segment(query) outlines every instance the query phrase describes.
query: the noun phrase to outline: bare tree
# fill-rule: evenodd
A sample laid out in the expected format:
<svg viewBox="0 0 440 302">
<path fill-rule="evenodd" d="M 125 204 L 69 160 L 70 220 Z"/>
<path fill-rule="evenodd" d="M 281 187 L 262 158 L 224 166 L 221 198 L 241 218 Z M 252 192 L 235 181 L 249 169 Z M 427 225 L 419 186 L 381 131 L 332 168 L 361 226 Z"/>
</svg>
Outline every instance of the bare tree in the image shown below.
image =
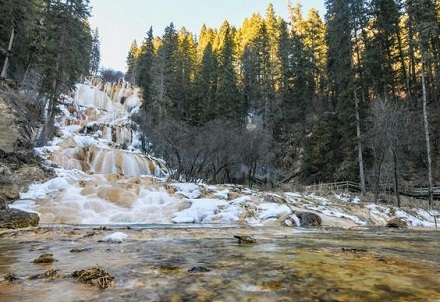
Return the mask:
<svg viewBox="0 0 440 302">
<path fill-rule="evenodd" d="M 373 183 L 374 201 L 377 202 L 379 194 L 384 164 L 388 159 L 392 162 L 392 177 L 394 184 L 394 190 L 398 206 L 400 207 L 399 171 L 401 164 L 399 157 L 404 146 L 408 142 L 406 131 L 408 128 L 408 123 L 407 114 L 404 110 L 403 106 L 395 102 L 385 99 L 378 99 L 372 104 L 371 108 L 370 125 L 367 137 L 367 143 L 373 159 Z"/>
</svg>

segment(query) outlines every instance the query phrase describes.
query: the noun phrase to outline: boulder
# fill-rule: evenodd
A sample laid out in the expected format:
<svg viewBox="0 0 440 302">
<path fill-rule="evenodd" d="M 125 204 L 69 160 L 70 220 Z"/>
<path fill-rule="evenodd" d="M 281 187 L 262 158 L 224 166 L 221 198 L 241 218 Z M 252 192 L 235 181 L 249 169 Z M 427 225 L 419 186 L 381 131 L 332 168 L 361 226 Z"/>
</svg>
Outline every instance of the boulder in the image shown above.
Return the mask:
<svg viewBox="0 0 440 302">
<path fill-rule="evenodd" d="M 7 228 L 11 229 L 20 228 L 24 228 L 32 226 L 38 226 L 39 222 L 39 215 L 35 213 L 31 213 L 22 211 L 17 209 L 11 209 L 7 208 L 9 209 L 4 209 L 0 210 L 0 228 Z"/>
<path fill-rule="evenodd" d="M 407 228 L 408 226 L 407 222 L 401 218 L 395 217 L 393 218 L 387 222 L 386 227 L 393 228 Z"/>
<path fill-rule="evenodd" d="M 321 217 L 317 214 L 309 212 L 295 212 L 295 214 L 298 218 L 300 222 L 301 227 L 313 227 L 320 226 L 322 222 L 322 221 Z"/>
<path fill-rule="evenodd" d="M 0 210 L 2 209 L 6 209 L 8 204 L 13 201 L 19 199 L 19 190 L 17 185 L 13 184 L 1 184 L 0 189 Z"/>
</svg>

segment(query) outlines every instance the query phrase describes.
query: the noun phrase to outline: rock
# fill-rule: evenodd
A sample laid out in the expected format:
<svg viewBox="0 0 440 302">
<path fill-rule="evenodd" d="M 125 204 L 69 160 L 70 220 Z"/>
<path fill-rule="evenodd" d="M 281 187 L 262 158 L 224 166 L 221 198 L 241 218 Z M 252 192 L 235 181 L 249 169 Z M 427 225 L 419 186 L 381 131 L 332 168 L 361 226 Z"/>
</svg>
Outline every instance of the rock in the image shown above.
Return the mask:
<svg viewBox="0 0 440 302">
<path fill-rule="evenodd" d="M 91 248 L 73 248 L 75 249 L 71 249 L 70 252 L 73 253 L 79 253 L 83 252 L 90 251 L 93 249 Z"/>
<path fill-rule="evenodd" d="M 279 195 L 271 193 L 266 193 L 263 200 L 266 202 L 270 202 L 274 203 L 283 204 L 287 203 L 286 199 L 282 197 Z"/>
<path fill-rule="evenodd" d="M 54 259 L 54 258 L 52 253 L 46 253 L 39 256 L 39 257 L 34 260 L 33 259 L 33 263 L 51 263 L 57 260 Z"/>
<path fill-rule="evenodd" d="M 55 174 L 42 166 L 40 157 L 34 153 L 33 144 L 39 131 L 37 130 L 41 125 L 40 114 L 34 100 L 24 97 L 13 91 L 2 91 L 0 88 L 0 209 L 5 208 L 8 203 L 19 198 L 17 193 L 26 191 L 30 183 L 44 181 Z"/>
<path fill-rule="evenodd" d="M 12 281 L 20 280 L 20 277 L 13 273 L 8 273 L 4 278 L 5 281 L 14 282 Z"/>
<path fill-rule="evenodd" d="M 0 189 L 0 209 L 7 209 L 6 205 L 11 202 L 15 200 L 19 199 L 19 189 L 17 185 L 15 184 L 1 184 Z"/>
<path fill-rule="evenodd" d="M 342 248 L 342 252 L 347 253 L 364 253 L 368 251 L 366 249 L 350 248 Z"/>
<path fill-rule="evenodd" d="M 407 228 L 408 226 L 407 222 L 401 218 L 395 217 L 393 218 L 387 222 L 386 227 L 393 228 Z"/>
<path fill-rule="evenodd" d="M 229 200 L 233 200 L 238 198 L 241 197 L 241 194 L 236 192 L 228 192 L 227 195 L 227 199 Z"/>
<path fill-rule="evenodd" d="M 50 269 L 40 274 L 36 274 L 29 276 L 28 280 L 45 279 L 54 279 L 61 278 L 60 270 L 58 269 Z"/>
<path fill-rule="evenodd" d="M 188 273 L 196 273 L 209 272 L 210 270 L 205 267 L 201 266 L 197 266 L 193 267 L 189 269 L 188 268 Z"/>
<path fill-rule="evenodd" d="M 295 214 L 298 218 L 300 222 L 301 227 L 313 227 L 320 226 L 322 222 L 322 221 L 321 217 L 317 214 L 309 212 L 295 212 Z"/>
<path fill-rule="evenodd" d="M 22 211 L 17 209 L 10 209 L 6 209 L 0 210 L 0 228 L 8 228 L 12 229 L 19 228 L 24 228 L 32 226 L 38 226 L 39 222 L 39 215 L 35 213 L 31 213 Z"/>
<path fill-rule="evenodd" d="M 237 238 L 239 244 L 250 244 L 258 242 L 253 238 L 249 236 L 243 235 L 234 235 L 234 238 Z"/>
</svg>

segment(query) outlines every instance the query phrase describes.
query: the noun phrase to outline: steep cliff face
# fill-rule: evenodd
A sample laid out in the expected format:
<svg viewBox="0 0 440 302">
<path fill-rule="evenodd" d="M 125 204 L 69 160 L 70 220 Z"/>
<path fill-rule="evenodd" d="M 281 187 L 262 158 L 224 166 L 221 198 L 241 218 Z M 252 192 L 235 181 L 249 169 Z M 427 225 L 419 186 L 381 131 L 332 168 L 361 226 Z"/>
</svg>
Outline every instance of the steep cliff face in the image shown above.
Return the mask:
<svg viewBox="0 0 440 302">
<path fill-rule="evenodd" d="M 32 100 L 23 97 L 12 91 L 0 91 L 0 209 L 7 207 L 7 204 L 19 198 L 19 192 L 25 190 L 28 185 L 32 182 L 45 180 L 49 176 L 51 176 L 51 172 L 41 166 L 40 160 L 33 152 L 33 141 L 38 129 L 39 121 L 39 117 L 37 108 Z"/>
</svg>

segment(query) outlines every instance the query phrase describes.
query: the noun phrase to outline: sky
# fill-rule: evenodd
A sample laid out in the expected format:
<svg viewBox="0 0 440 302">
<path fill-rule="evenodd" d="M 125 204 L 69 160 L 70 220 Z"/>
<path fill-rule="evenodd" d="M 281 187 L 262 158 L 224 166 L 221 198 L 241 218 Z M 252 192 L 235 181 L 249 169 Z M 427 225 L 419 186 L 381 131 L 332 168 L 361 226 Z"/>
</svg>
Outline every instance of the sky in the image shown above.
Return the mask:
<svg viewBox="0 0 440 302">
<path fill-rule="evenodd" d="M 227 20 L 230 24 L 240 27 L 244 19 L 249 17 L 254 13 L 260 13 L 263 17 L 270 2 L 272 3 L 276 14 L 288 21 L 287 0 L 110 0 L 89 0 L 92 8 L 92 17 L 90 21 L 92 29 L 98 28 L 101 42 L 101 67 L 125 71 L 127 54 L 131 44 L 135 39 L 140 45 L 151 25 L 155 36 L 162 36 L 165 28 L 172 22 L 177 30 L 184 26 L 188 31 L 198 35 L 200 29 L 203 24 L 211 28 L 219 28 L 223 21 Z M 310 8 L 317 8 L 323 18 L 325 12 L 323 0 L 301 0 L 303 15 L 306 16 Z M 291 0 L 292 5 L 299 1 Z"/>
</svg>

